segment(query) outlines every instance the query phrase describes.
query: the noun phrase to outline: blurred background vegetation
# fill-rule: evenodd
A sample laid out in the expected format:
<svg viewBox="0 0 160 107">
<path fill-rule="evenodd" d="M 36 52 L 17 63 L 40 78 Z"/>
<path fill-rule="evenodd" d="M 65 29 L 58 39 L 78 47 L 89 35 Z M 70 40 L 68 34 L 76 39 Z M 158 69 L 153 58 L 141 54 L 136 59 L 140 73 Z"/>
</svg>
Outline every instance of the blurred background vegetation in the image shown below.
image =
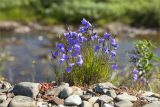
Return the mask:
<svg viewBox="0 0 160 107">
<path fill-rule="evenodd" d="M 49 24 L 70 23 L 77 23 L 84 17 L 92 20 L 96 20 L 98 25 L 103 25 L 109 22 L 116 21 L 120 21 L 127 24 L 136 26 L 151 27 L 149 28 L 153 27 L 155 28 L 160 27 L 160 0 L 1 0 L 0 3 L 0 20 L 12 20 L 19 21 L 25 23 L 34 22 L 38 22 L 44 24 Z"/>
</svg>

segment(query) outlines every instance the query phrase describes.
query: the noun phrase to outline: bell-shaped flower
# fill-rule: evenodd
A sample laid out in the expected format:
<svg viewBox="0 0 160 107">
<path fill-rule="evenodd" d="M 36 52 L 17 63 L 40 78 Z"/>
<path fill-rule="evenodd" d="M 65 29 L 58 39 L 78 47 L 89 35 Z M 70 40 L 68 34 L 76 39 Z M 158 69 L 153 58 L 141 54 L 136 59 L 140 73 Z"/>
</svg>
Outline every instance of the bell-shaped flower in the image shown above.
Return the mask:
<svg viewBox="0 0 160 107">
<path fill-rule="evenodd" d="M 66 60 L 62 58 L 60 59 L 59 60 L 59 64 L 61 64 Z"/>
<path fill-rule="evenodd" d="M 94 41 L 99 37 L 97 35 L 93 35 L 92 37 L 91 35 L 91 40 Z"/>
<path fill-rule="evenodd" d="M 67 38 L 71 37 L 70 36 L 70 33 L 64 33 L 64 37 Z"/>
<path fill-rule="evenodd" d="M 87 41 L 87 38 L 83 37 L 85 36 L 80 36 L 80 42 L 82 42 L 82 43 Z"/>
<path fill-rule="evenodd" d="M 137 75 L 139 71 L 136 69 L 135 69 L 132 71 L 134 72 L 132 73 Z"/>
<path fill-rule="evenodd" d="M 112 36 L 108 33 L 104 33 L 104 35 L 103 35 L 105 39 L 108 39 Z"/>
<path fill-rule="evenodd" d="M 118 65 L 117 64 L 113 64 L 112 67 L 113 70 L 117 70 L 118 69 Z"/>
<path fill-rule="evenodd" d="M 77 51 L 73 51 L 72 53 L 72 57 L 78 57 L 76 56 L 80 53 Z"/>
<path fill-rule="evenodd" d="M 97 40 L 99 41 L 98 42 L 99 44 L 104 42 L 106 40 L 102 38 L 101 38 Z"/>
<path fill-rule="evenodd" d="M 81 22 L 82 24 L 83 25 L 88 28 L 93 26 L 84 18 L 83 19 Z"/>
<path fill-rule="evenodd" d="M 56 46 L 60 52 L 64 53 L 65 51 L 64 44 L 60 43 L 56 44 Z"/>
<path fill-rule="evenodd" d="M 70 63 L 68 67 L 66 68 L 66 72 L 69 73 L 70 73 L 72 69 L 75 64 L 74 63 Z"/>
<path fill-rule="evenodd" d="M 95 46 L 94 47 L 94 51 L 97 52 L 99 51 L 101 47 L 97 45 Z"/>
<path fill-rule="evenodd" d="M 52 53 L 52 56 L 57 57 L 58 55 L 58 51 L 56 51 Z"/>
<path fill-rule="evenodd" d="M 109 52 L 108 48 L 103 48 L 103 52 L 106 54 L 110 53 Z"/>
<path fill-rule="evenodd" d="M 110 44 L 114 47 L 117 47 L 118 45 L 115 38 L 111 38 L 110 40 Z"/>
<path fill-rule="evenodd" d="M 67 49 L 68 52 L 71 52 L 73 47 L 70 45 L 69 45 Z"/>
<path fill-rule="evenodd" d="M 81 45 L 76 44 L 74 45 L 74 49 L 76 52 L 80 52 L 81 47 L 79 46 Z"/>
<path fill-rule="evenodd" d="M 68 60 L 69 58 L 66 54 L 62 54 L 61 59 Z"/>
<path fill-rule="evenodd" d="M 138 77 L 138 75 L 137 74 L 133 74 L 132 79 L 133 81 L 137 81 Z"/>
<path fill-rule="evenodd" d="M 83 62 L 82 55 L 78 55 L 78 59 L 77 64 L 80 66 L 82 66 Z"/>
<path fill-rule="evenodd" d="M 87 30 L 87 28 L 85 27 L 80 27 L 79 32 L 81 33 L 85 33 Z"/>
<path fill-rule="evenodd" d="M 110 53 L 111 58 L 112 57 L 115 57 L 116 55 L 116 53 L 113 49 Z"/>
</svg>

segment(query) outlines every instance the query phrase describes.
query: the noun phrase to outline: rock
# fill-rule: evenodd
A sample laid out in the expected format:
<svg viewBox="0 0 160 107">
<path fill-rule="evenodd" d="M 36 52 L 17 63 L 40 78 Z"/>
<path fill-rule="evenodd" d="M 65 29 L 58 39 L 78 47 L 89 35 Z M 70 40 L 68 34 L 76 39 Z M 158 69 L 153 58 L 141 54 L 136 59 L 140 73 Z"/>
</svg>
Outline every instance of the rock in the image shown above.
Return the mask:
<svg viewBox="0 0 160 107">
<path fill-rule="evenodd" d="M 36 107 L 48 107 L 48 103 L 46 102 L 37 102 L 37 103 Z"/>
<path fill-rule="evenodd" d="M 98 102 L 100 102 L 100 104 L 104 103 L 108 103 L 114 100 L 113 99 L 113 98 L 107 95 L 102 95 L 98 98 Z"/>
<path fill-rule="evenodd" d="M 93 107 L 100 107 L 98 103 L 94 103 Z"/>
<path fill-rule="evenodd" d="M 57 97 L 53 97 L 50 101 L 49 99 L 49 102 L 56 105 L 64 105 L 64 99 L 61 99 Z"/>
<path fill-rule="evenodd" d="M 5 81 L 0 81 L 0 89 L 1 91 L 4 91 L 4 90 L 6 91 L 6 90 L 9 90 L 12 87 L 10 83 Z M 2 89 L 2 90 L 1 89 Z"/>
<path fill-rule="evenodd" d="M 92 94 L 94 97 L 96 94 L 92 89 L 88 89 L 87 92 L 88 93 Z"/>
<path fill-rule="evenodd" d="M 81 88 L 74 86 L 72 86 L 73 92 L 73 94 L 81 96 L 82 94 L 83 96 L 83 92 Z"/>
<path fill-rule="evenodd" d="M 100 97 L 91 97 L 88 101 L 92 103 L 93 104 L 97 102 L 99 98 Z"/>
<path fill-rule="evenodd" d="M 128 93 L 125 93 L 121 94 L 116 96 L 118 97 L 114 98 L 118 101 L 124 101 L 122 100 L 131 101 L 132 102 L 137 101 L 137 97 L 130 95 L 126 94 Z"/>
<path fill-rule="evenodd" d="M 144 97 L 144 99 L 145 99 L 149 102 L 158 101 L 160 99 L 153 97 Z"/>
<path fill-rule="evenodd" d="M 112 105 L 104 103 L 102 107 L 114 107 Z"/>
<path fill-rule="evenodd" d="M 57 105 L 59 106 L 55 106 L 58 107 L 67 107 L 63 105 Z"/>
<path fill-rule="evenodd" d="M 77 106 L 81 104 L 82 102 L 81 98 L 77 95 L 73 95 L 69 96 L 69 97 L 65 99 L 64 104 L 68 106 Z"/>
<path fill-rule="evenodd" d="M 62 98 L 66 98 L 72 94 L 73 93 L 73 89 L 70 87 L 66 87 L 60 92 L 59 97 Z"/>
<path fill-rule="evenodd" d="M 34 98 L 36 98 L 37 94 L 38 96 L 39 90 L 39 83 L 26 82 L 22 82 L 14 86 L 13 91 L 14 94 L 17 95 L 21 95 L 28 96 Z"/>
<path fill-rule="evenodd" d="M 61 82 L 60 85 L 61 86 L 69 87 L 69 84 L 64 82 Z"/>
<path fill-rule="evenodd" d="M 100 83 L 96 85 L 94 89 L 95 91 L 96 92 L 101 94 L 105 94 L 109 89 L 116 88 L 112 83 L 108 82 L 104 83 Z"/>
<path fill-rule="evenodd" d="M 28 33 L 32 30 L 27 26 L 21 26 L 14 29 L 15 34 L 16 33 Z"/>
<path fill-rule="evenodd" d="M 83 101 L 81 107 L 93 107 L 93 104 L 87 101 Z"/>
<path fill-rule="evenodd" d="M 3 95 L 0 95 L 0 103 L 1 103 L 7 99 L 7 96 L 5 94 L 1 94 Z"/>
<path fill-rule="evenodd" d="M 60 92 L 65 88 L 69 86 L 70 85 L 65 84 L 63 85 L 61 85 L 57 87 L 47 91 L 45 94 L 45 95 L 50 96 L 59 96 Z"/>
<path fill-rule="evenodd" d="M 13 98 L 8 98 L 8 99 L 4 101 L 1 103 L 0 102 L 0 107 L 8 107 L 9 104 L 12 99 Z"/>
<path fill-rule="evenodd" d="M 16 28 L 22 25 L 19 24 L 19 23 L 11 21 L 3 21 L 1 22 L 0 23 L 0 31 L 12 31 Z"/>
<path fill-rule="evenodd" d="M 115 91 L 116 90 L 108 90 L 106 94 L 107 95 L 113 98 L 115 98 L 117 95 Z"/>
<path fill-rule="evenodd" d="M 92 97 L 92 95 L 90 94 L 87 94 L 79 96 L 82 98 L 80 99 L 86 100 L 86 101 Z"/>
<path fill-rule="evenodd" d="M 36 107 L 36 101 L 35 101 L 31 98 L 26 96 L 22 96 L 18 95 L 19 96 L 15 96 L 12 100 L 9 105 L 9 107 Z"/>
<path fill-rule="evenodd" d="M 129 101 L 124 101 L 126 100 L 115 103 L 115 107 L 132 107 L 133 105 L 133 103 Z"/>
<path fill-rule="evenodd" d="M 8 91 L 8 89 L 0 89 L 0 93 L 7 93 Z"/>
<path fill-rule="evenodd" d="M 149 91 L 145 91 L 141 96 L 141 98 L 145 99 L 150 102 L 157 101 L 160 99 L 160 95 L 159 94 L 155 94 L 155 93 Z"/>
<path fill-rule="evenodd" d="M 147 104 L 141 107 L 160 107 L 160 101 L 154 101 L 154 102 Z"/>
</svg>

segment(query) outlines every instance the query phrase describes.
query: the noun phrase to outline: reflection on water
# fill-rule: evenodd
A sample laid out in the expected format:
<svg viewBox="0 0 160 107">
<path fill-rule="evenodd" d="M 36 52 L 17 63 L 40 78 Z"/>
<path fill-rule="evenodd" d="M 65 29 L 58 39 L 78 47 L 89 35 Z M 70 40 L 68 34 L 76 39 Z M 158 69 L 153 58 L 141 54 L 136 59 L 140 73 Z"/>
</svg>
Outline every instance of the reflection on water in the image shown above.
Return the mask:
<svg viewBox="0 0 160 107">
<path fill-rule="evenodd" d="M 50 57 L 50 51 L 52 50 L 50 38 L 47 34 L 41 34 L 35 33 L 37 34 L 18 34 L 20 35 L 14 34 L 1 34 L 0 37 L 0 53 L 5 52 L 9 53 L 14 59 L 15 60 L 10 60 L 5 62 L 4 66 L 5 68 L 2 74 L 7 80 L 11 82 L 28 81 L 33 81 L 40 82 L 48 80 L 54 80 L 53 72 L 50 68 L 51 63 L 50 60 L 49 55 Z M 117 50 L 120 68 L 123 68 L 127 63 L 127 59 L 126 54 L 127 50 L 130 50 L 133 46 L 133 42 L 137 39 L 123 38 L 119 38 L 119 49 Z M 160 36 L 156 37 L 149 37 L 145 38 L 141 36 L 140 35 L 138 39 L 150 39 L 154 43 L 155 43 L 158 48 L 157 48 L 156 52 L 160 57 Z"/>
</svg>

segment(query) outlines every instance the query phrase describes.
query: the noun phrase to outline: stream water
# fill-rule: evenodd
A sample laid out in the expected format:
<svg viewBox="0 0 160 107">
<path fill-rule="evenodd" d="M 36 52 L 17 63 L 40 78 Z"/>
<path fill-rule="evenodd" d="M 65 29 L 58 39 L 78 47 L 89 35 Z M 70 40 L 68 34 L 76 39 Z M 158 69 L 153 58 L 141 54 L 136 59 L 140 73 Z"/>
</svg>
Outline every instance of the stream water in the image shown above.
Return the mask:
<svg viewBox="0 0 160 107">
<path fill-rule="evenodd" d="M 46 34 L 37 33 L 27 34 L 17 34 L 3 33 L 5 34 L 0 34 L 0 53 L 3 54 L 8 54 L 8 60 L 6 60 L 3 64 L 4 69 L 1 71 L 1 75 L 6 79 L 11 82 L 15 83 L 21 81 L 32 81 L 39 82 L 50 81 L 54 80 L 54 76 L 53 69 L 51 69 L 51 65 L 52 63 L 50 59 L 50 53 L 52 49 L 53 51 L 52 44 L 52 43 L 56 42 L 56 39 L 53 39 L 54 35 L 51 36 L 46 33 Z M 160 35 L 156 35 L 158 36 L 151 36 L 153 37 L 145 36 L 138 36 L 138 38 L 132 38 L 120 37 L 118 38 L 119 44 L 119 49 L 117 50 L 119 62 L 118 63 L 120 67 L 120 69 L 124 69 L 128 63 L 127 61 L 127 57 L 126 52 L 132 48 L 133 46 L 133 42 L 138 39 L 144 39 L 151 40 L 157 47 L 155 51 L 155 53 L 157 53 L 160 57 Z"/>
</svg>

